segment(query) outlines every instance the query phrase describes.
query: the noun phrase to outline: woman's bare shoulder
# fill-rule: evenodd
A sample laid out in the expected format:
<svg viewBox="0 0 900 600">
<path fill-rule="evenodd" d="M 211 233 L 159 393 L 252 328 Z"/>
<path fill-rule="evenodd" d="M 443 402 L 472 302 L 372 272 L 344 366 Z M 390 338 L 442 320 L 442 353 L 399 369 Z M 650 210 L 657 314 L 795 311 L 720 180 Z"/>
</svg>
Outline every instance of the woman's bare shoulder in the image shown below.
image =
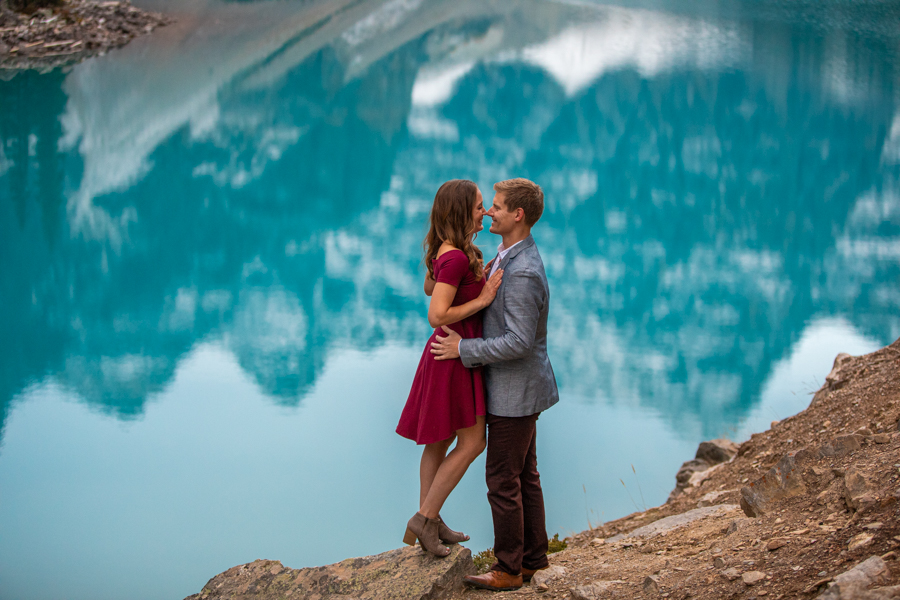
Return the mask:
<svg viewBox="0 0 900 600">
<path fill-rule="evenodd" d="M 435 259 L 436 260 L 440 258 L 445 254 L 454 250 L 461 252 L 463 252 L 457 248 L 449 243 L 444 242 L 440 247 L 436 256 Z"/>
</svg>

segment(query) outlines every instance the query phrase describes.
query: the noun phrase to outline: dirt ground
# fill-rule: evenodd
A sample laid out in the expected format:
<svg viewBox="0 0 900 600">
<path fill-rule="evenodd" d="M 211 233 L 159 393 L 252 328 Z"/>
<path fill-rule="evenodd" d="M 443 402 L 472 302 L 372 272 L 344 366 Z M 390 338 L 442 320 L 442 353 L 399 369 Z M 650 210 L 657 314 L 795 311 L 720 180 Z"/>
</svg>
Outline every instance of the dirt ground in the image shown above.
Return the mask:
<svg viewBox="0 0 900 600">
<path fill-rule="evenodd" d="M 10 77 L 19 69 L 47 70 L 60 66 L 73 64 L 91 56 L 100 55 L 111 49 L 124 45 L 136 36 L 150 33 L 155 28 L 169 23 L 170 19 L 160 14 L 143 11 L 132 6 L 126 1 L 107 1 L 65 0 L 60 6 L 39 10 L 31 14 L 22 14 L 0 7 L 0 76 Z"/>
<path fill-rule="evenodd" d="M 658 598 L 715 600 L 737 598 L 814 598 L 837 576 L 871 556 L 884 557 L 891 579 L 878 585 L 898 585 L 900 577 L 900 447 L 900 340 L 870 355 L 842 358 L 808 408 L 744 442 L 731 460 L 709 469 L 679 496 L 659 507 L 630 515 L 568 538 L 568 549 L 550 556 L 551 566 L 563 567 L 565 573 L 539 585 L 527 585 L 515 592 L 496 593 L 468 589 L 456 597 L 460 600 L 519 598 Z M 811 452 L 791 455 L 805 458 L 792 473 L 791 492 L 785 497 L 771 500 L 762 515 L 751 519 L 739 506 L 743 488 L 759 489 L 785 465 L 781 458 L 804 448 Z M 723 505 L 717 513 L 661 534 L 609 539 L 653 522 L 703 506 Z M 831 451 L 842 444 L 853 448 L 847 454 Z M 828 444 L 829 451 L 817 451 Z"/>
</svg>

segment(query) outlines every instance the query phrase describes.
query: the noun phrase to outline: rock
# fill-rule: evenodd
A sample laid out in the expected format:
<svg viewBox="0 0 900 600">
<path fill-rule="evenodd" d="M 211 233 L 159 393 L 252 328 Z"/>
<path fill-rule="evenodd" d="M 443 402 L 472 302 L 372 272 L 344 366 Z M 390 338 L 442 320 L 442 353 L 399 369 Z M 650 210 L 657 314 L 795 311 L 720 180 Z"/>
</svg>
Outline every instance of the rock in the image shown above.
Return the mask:
<svg viewBox="0 0 900 600">
<path fill-rule="evenodd" d="M 541 583 L 534 586 L 537 590 L 539 592 L 545 592 L 549 590 L 549 586 L 545 583 Z"/>
<path fill-rule="evenodd" d="M 668 502 L 681 495 L 686 488 L 698 485 L 712 474 L 711 468 L 715 468 L 716 465 L 729 461 L 738 453 L 739 446 L 727 439 L 716 439 L 709 441 L 704 441 L 699 444 L 695 459 L 684 462 L 676 475 L 676 487 L 670 494 Z"/>
<path fill-rule="evenodd" d="M 840 389 L 847 381 L 846 375 L 842 372 L 847 365 L 852 362 L 852 356 L 846 353 L 839 353 L 834 360 L 833 367 L 825 379 L 826 384 L 831 390 Z"/>
<path fill-rule="evenodd" d="M 767 543 L 766 547 L 768 551 L 774 551 L 783 547 L 789 544 L 789 540 L 782 538 L 776 538 L 771 540 Z"/>
<path fill-rule="evenodd" d="M 643 586 L 644 592 L 650 594 L 654 594 L 654 595 L 659 593 L 659 577 L 656 575 L 650 575 L 645 578 L 643 582 Z"/>
<path fill-rule="evenodd" d="M 864 426 L 865 427 L 861 427 L 853 434 L 864 437 L 868 437 L 873 435 L 871 430 L 868 428 Z"/>
<path fill-rule="evenodd" d="M 883 433 L 873 435 L 873 441 L 877 444 L 886 444 L 890 442 L 891 438 L 890 434 Z"/>
<path fill-rule="evenodd" d="M 716 557 L 713 562 L 714 567 L 718 569 L 723 569 L 726 565 L 726 564 L 725 560 L 721 557 Z"/>
<path fill-rule="evenodd" d="M 765 579 L 767 575 L 763 572 L 759 571 L 750 571 L 742 574 L 741 578 L 745 585 L 751 586 Z"/>
<path fill-rule="evenodd" d="M 564 577 L 566 573 L 566 569 L 556 564 L 545 569 L 538 570 L 534 575 L 531 581 L 533 586 L 536 585 L 547 584 L 550 582 Z"/>
<path fill-rule="evenodd" d="M 860 445 L 858 438 L 853 435 L 838 436 L 818 449 L 818 454 L 823 457 L 835 457 L 837 458 L 845 456 L 859 449 Z"/>
<path fill-rule="evenodd" d="M 651 538 L 691 523 L 697 520 L 711 516 L 716 516 L 737 510 L 738 506 L 731 504 L 723 504 L 714 506 L 695 509 L 679 514 L 670 516 L 636 529 L 626 534 L 620 534 L 606 539 L 607 543 L 613 543 L 627 538 L 638 537 Z"/>
<path fill-rule="evenodd" d="M 786 455 L 762 477 L 741 489 L 740 505 L 746 515 L 750 517 L 758 517 L 766 513 L 769 509 L 769 505 L 774 501 L 799 495 L 806 493 L 806 488 L 800 475 L 798 463 L 810 453 L 805 450 L 801 450 Z"/>
<path fill-rule="evenodd" d="M 686 487 L 695 487 L 699 486 L 702 482 L 711 477 L 714 472 L 722 465 L 720 464 L 709 468 L 703 471 L 693 473 L 689 479 Z"/>
<path fill-rule="evenodd" d="M 816 392 L 810 406 L 817 404 L 822 401 L 828 392 L 839 389 L 845 385 L 849 380 L 849 374 L 846 369 L 852 362 L 853 357 L 845 353 L 839 353 L 836 357 L 831 371 L 826 377 L 825 382 L 821 388 Z"/>
<path fill-rule="evenodd" d="M 731 567 L 724 570 L 720 573 L 730 581 L 733 581 L 741 577 L 741 574 L 736 567 Z"/>
<path fill-rule="evenodd" d="M 587 585 L 574 587 L 570 589 L 571 597 L 574 600 L 597 600 L 603 597 L 608 590 L 615 585 L 620 584 L 625 582 L 618 580 L 611 581 L 597 581 Z"/>
<path fill-rule="evenodd" d="M 676 475 L 676 482 L 683 487 L 686 486 L 692 475 L 695 473 L 704 471 L 710 468 L 710 464 L 703 460 L 693 459 L 683 463 Z"/>
<path fill-rule="evenodd" d="M 865 533 L 861 533 L 849 539 L 848 546 L 848 550 L 853 551 L 859 548 L 862 548 L 872 544 L 874 539 L 873 535 Z"/>
<path fill-rule="evenodd" d="M 606 541 L 602 538 L 593 538 L 590 543 L 591 546 L 599 546 L 604 544 Z"/>
<path fill-rule="evenodd" d="M 863 591 L 874 584 L 882 584 L 888 582 L 890 578 L 890 572 L 882 559 L 876 556 L 872 556 L 849 570 L 835 577 L 825 592 L 819 598 L 830 600 L 838 600 L 867 599 L 900 597 L 900 593 L 896 596 L 886 596 L 867 594 Z M 897 591 L 900 592 L 900 587 L 896 587 Z M 873 590 L 878 593 L 882 590 Z"/>
<path fill-rule="evenodd" d="M 883 559 L 877 556 L 872 556 L 845 572 L 839 575 L 834 578 L 834 583 L 838 585 L 859 585 L 867 587 L 874 584 L 883 584 L 889 582 L 891 575 L 889 570 Z"/>
<path fill-rule="evenodd" d="M 261 600 L 278 600 L 289 596 L 293 600 L 336 598 L 363 600 L 403 599 L 434 600 L 448 598 L 462 586 L 463 576 L 475 572 L 470 550 L 462 546 L 452 544 L 450 556 L 439 559 L 414 546 L 389 551 L 377 555 L 350 559 L 327 566 L 298 569 L 287 569 L 277 561 L 259 560 L 232 568 L 212 578 L 199 593 L 184 600 L 222 600 L 234 598 Z"/>
<path fill-rule="evenodd" d="M 860 512 L 872 506 L 877 502 L 870 482 L 858 469 L 851 467 L 846 472 L 843 479 L 844 487 L 843 495 L 848 507 Z"/>
<path fill-rule="evenodd" d="M 704 461 L 711 465 L 717 464 L 730 461 L 738 452 L 739 446 L 733 442 L 727 439 L 713 439 L 715 440 L 701 442 L 695 455 L 695 459 Z"/>
<path fill-rule="evenodd" d="M 713 505 L 719 498 L 733 492 L 738 491 L 735 489 L 731 489 L 727 490 L 723 490 L 710 492 L 704 495 L 698 502 L 697 506 L 700 508 Z"/>
</svg>

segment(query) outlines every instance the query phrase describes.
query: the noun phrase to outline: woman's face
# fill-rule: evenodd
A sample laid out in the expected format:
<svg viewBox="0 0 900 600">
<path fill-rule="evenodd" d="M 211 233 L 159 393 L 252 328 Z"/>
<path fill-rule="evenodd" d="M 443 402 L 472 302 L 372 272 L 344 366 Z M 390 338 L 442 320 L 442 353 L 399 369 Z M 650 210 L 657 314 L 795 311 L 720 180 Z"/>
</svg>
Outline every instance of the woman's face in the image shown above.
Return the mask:
<svg viewBox="0 0 900 600">
<path fill-rule="evenodd" d="M 476 199 L 472 213 L 473 225 L 472 234 L 479 232 L 483 230 L 483 219 L 487 214 L 483 205 L 483 198 L 480 190 L 477 190 L 476 195 Z"/>
</svg>

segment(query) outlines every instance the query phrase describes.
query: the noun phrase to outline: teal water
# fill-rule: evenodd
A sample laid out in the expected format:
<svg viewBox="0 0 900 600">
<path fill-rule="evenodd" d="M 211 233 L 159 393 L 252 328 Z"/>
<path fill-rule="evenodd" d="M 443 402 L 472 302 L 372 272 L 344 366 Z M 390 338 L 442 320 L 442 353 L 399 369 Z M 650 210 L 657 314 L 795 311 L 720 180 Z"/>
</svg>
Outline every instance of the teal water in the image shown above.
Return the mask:
<svg viewBox="0 0 900 600">
<path fill-rule="evenodd" d="M 496 180 L 525 175 L 544 186 L 548 206 L 535 232 L 551 283 L 550 353 L 563 401 L 541 417 L 539 451 L 551 532 L 564 535 L 666 500 L 677 468 L 702 440 L 725 435 L 738 441 L 805 407 L 838 352 L 863 353 L 900 338 L 900 11 L 886 3 L 646 2 L 632 9 L 600 3 L 389 0 L 385 1 L 247 2 L 144 0 L 137 5 L 176 12 L 178 23 L 69 70 L 0 79 L 0 597 L 14 599 L 177 599 L 199 591 L 208 578 L 236 564 L 267 557 L 298 568 L 396 548 L 417 500 L 418 448 L 392 433 L 428 332 L 420 246 L 433 193 L 447 178 L 470 177 L 487 191 Z M 493 543 L 481 460 L 475 463 L 443 511 L 449 523 L 470 533 L 475 552 Z M 487 231 L 477 239 L 487 253 L 499 242 Z"/>
</svg>

